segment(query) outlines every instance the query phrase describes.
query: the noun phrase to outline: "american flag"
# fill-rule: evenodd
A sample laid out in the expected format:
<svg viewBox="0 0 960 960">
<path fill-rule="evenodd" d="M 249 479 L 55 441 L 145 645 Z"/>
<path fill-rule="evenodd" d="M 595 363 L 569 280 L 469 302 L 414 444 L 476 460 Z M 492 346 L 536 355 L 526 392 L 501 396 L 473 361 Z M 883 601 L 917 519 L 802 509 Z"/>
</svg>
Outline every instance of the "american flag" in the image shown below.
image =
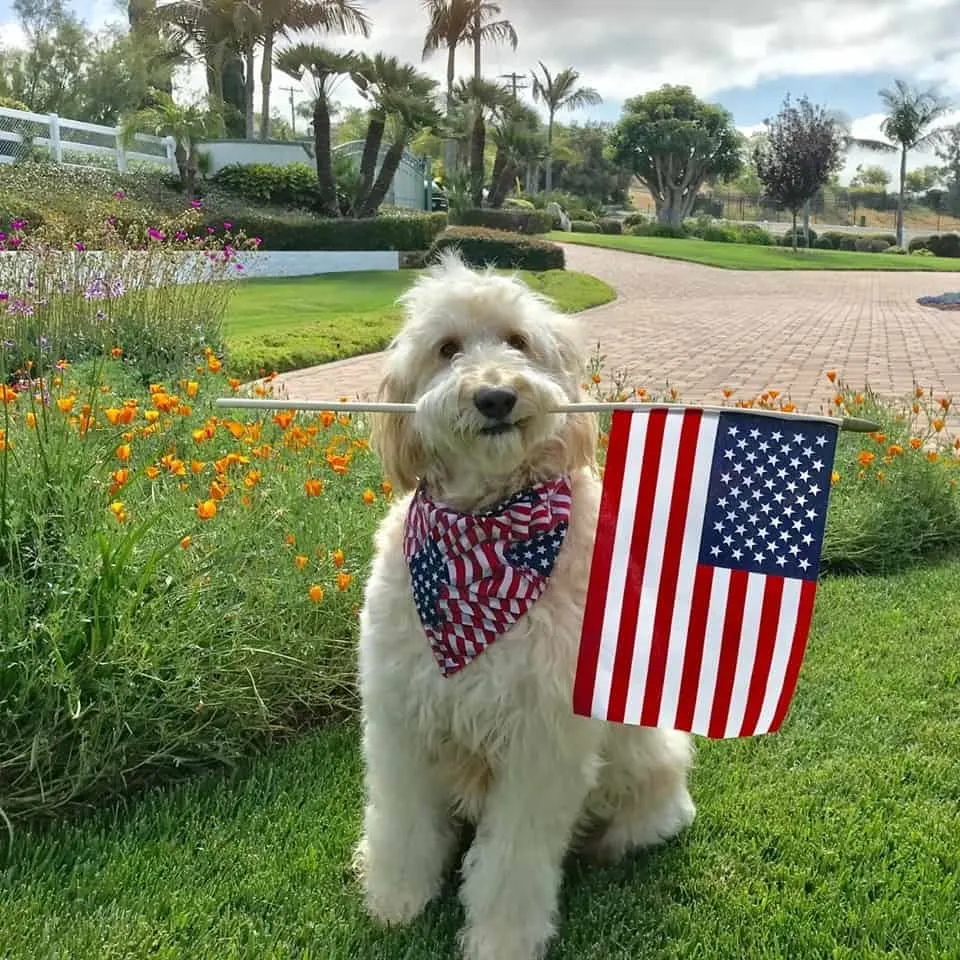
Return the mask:
<svg viewBox="0 0 960 960">
<path fill-rule="evenodd" d="M 439 668 L 445 677 L 455 673 L 480 654 L 523 615 L 544 591 L 569 525 L 571 498 L 569 478 L 561 477 L 533 485 L 488 510 L 477 513 L 462 513 L 447 504 L 432 500 L 421 486 L 412 498 L 406 521 L 404 550 L 411 577 L 415 605 Z"/>
<path fill-rule="evenodd" d="M 779 730 L 793 695 L 812 617 L 838 425 L 833 421 L 763 415 L 742 409 L 719 411 L 653 408 L 643 411 L 616 411 L 613 417 L 573 695 L 574 713 L 615 722 L 684 730 L 713 738 L 748 736 Z"/>
</svg>

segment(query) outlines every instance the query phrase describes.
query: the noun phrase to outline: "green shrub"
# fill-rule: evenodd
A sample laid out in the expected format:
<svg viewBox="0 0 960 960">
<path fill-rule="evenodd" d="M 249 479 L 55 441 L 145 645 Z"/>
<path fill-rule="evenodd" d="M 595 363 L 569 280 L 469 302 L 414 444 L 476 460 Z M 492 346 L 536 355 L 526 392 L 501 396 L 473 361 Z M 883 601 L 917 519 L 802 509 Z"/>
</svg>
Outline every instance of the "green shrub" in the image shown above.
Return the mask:
<svg viewBox="0 0 960 960">
<path fill-rule="evenodd" d="M 819 237 L 817 246 L 820 246 L 819 240 L 825 240 L 829 242 L 829 247 L 822 246 L 821 249 L 842 249 L 841 242 L 848 234 L 838 231 L 826 231 Z"/>
<path fill-rule="evenodd" d="M 638 224 L 629 229 L 629 233 L 635 236 L 641 236 L 667 238 L 684 238 L 689 236 L 687 230 L 682 226 L 654 221 L 653 222 Z"/>
<path fill-rule="evenodd" d="M 647 214 L 636 212 L 627 215 L 623 221 L 624 228 L 628 230 L 633 227 L 640 225 L 646 224 L 651 221 Z"/>
<path fill-rule="evenodd" d="M 411 251 L 428 249 L 435 238 L 446 226 L 447 218 L 445 213 L 423 213 L 401 216 L 382 216 L 360 219 L 323 219 L 307 214 L 282 214 L 250 213 L 237 216 L 228 221 L 234 230 L 241 229 L 249 236 L 262 238 L 264 251 L 320 251 L 343 250 L 369 251 L 386 250 Z M 207 221 L 212 228 L 223 227 L 223 221 L 219 219 Z"/>
<path fill-rule="evenodd" d="M 535 210 L 536 208 L 533 202 L 527 199 L 520 197 L 509 197 L 504 200 L 503 205 L 504 208 L 511 208 L 529 210 Z"/>
<path fill-rule="evenodd" d="M 478 227 L 450 226 L 438 236 L 431 247 L 429 259 L 434 259 L 442 250 L 459 249 L 465 262 L 480 267 L 490 264 L 498 267 L 537 271 L 565 268 L 565 257 L 563 248 L 553 242 L 502 231 L 496 231 Z"/>
<path fill-rule="evenodd" d="M 902 246 L 893 245 L 885 250 L 884 252 L 891 254 L 898 255 L 906 255 L 908 252 L 906 248 Z"/>
<path fill-rule="evenodd" d="M 730 243 L 737 242 L 737 234 L 734 228 L 721 224 L 711 224 L 703 229 L 700 235 L 701 239 L 710 242 Z"/>
<path fill-rule="evenodd" d="M 623 234 L 623 222 L 619 219 L 610 217 L 600 218 L 599 224 L 600 232 L 605 234 L 618 235 Z"/>
<path fill-rule="evenodd" d="M 936 255 L 933 251 L 925 247 L 920 247 L 910 252 L 911 257 L 912 256 L 935 257 Z"/>
<path fill-rule="evenodd" d="M 854 235 L 846 234 L 841 237 L 837 242 L 837 249 L 845 251 L 855 251 L 858 237 Z"/>
<path fill-rule="evenodd" d="M 754 224 L 745 223 L 736 225 L 734 228 L 738 242 L 747 244 L 768 246 L 774 243 L 774 238 L 770 233 L 758 225 Z"/>
<path fill-rule="evenodd" d="M 870 252 L 875 253 L 887 251 L 889 245 L 886 240 L 873 237 L 864 236 L 856 238 L 855 245 L 855 250 L 859 252 Z"/>
<path fill-rule="evenodd" d="M 929 250 L 929 245 L 930 237 L 915 237 L 910 240 L 908 244 L 908 250 L 911 254 L 919 250 Z"/>
<path fill-rule="evenodd" d="M 248 203 L 260 205 L 273 205 L 313 211 L 320 207 L 319 189 L 316 171 L 304 162 L 281 166 L 262 164 L 237 164 L 224 167 L 213 178 L 214 183 Z"/>
<path fill-rule="evenodd" d="M 835 249 L 834 245 L 830 238 L 826 236 L 820 236 L 813 246 L 818 249 L 831 250 Z"/>
<path fill-rule="evenodd" d="M 553 221 L 548 213 L 534 209 L 497 209 L 475 208 L 462 211 L 451 217 L 450 223 L 463 226 L 473 226 L 532 235 L 546 233 L 553 229 Z"/>
<path fill-rule="evenodd" d="M 897 245 L 897 239 L 895 234 L 871 234 L 867 235 L 876 240 L 882 240 L 886 242 L 888 247 Z"/>
<path fill-rule="evenodd" d="M 589 233 L 598 234 L 602 232 L 601 223 L 585 220 L 572 220 L 570 226 L 571 232 L 580 233 Z"/>
<path fill-rule="evenodd" d="M 960 258 L 960 235 L 950 233 L 937 236 L 933 236 L 929 238 L 928 247 L 937 257 L 950 258 Z"/>
<path fill-rule="evenodd" d="M 796 246 L 801 247 L 805 246 L 807 242 L 807 232 L 809 235 L 809 242 L 812 247 L 815 243 L 818 236 L 817 232 L 812 228 L 805 232 L 801 224 L 796 227 Z M 784 232 L 781 243 L 784 246 L 794 247 L 793 234 L 792 228 Z"/>
</svg>

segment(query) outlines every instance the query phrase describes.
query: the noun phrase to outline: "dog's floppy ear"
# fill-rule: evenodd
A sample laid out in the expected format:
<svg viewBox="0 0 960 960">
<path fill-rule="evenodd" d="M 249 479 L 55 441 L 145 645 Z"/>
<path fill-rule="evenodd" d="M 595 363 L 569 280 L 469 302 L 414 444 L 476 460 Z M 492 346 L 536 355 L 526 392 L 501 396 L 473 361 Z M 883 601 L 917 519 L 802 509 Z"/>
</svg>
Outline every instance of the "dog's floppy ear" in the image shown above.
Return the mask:
<svg viewBox="0 0 960 960">
<path fill-rule="evenodd" d="M 385 476 L 393 483 L 399 493 L 415 488 L 425 465 L 425 454 L 412 426 L 412 414 L 379 413 L 371 416 L 371 447 L 380 459 Z M 397 372 L 399 365 L 395 357 L 391 357 L 378 391 L 378 400 L 390 402 L 413 402 L 413 387 Z"/>
</svg>

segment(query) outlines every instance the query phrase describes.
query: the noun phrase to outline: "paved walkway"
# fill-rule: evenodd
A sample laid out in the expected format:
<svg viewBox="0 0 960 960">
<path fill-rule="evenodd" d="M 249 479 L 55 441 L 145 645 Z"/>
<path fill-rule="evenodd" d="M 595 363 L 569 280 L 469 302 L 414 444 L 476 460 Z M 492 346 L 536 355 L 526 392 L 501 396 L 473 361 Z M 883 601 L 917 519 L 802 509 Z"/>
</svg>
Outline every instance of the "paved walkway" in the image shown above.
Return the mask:
<svg viewBox="0 0 960 960">
<path fill-rule="evenodd" d="M 568 268 L 599 276 L 618 290 L 618 300 L 581 314 L 592 342 L 607 356 L 606 373 L 627 368 L 630 385 L 661 391 L 669 383 L 689 402 L 717 402 L 724 387 L 734 388 L 736 397 L 753 396 L 770 387 L 789 395 L 801 410 L 816 411 L 828 395 L 824 372 L 833 367 L 854 388 L 868 384 L 881 395 L 904 395 L 915 381 L 960 398 L 960 313 L 919 307 L 916 297 L 960 289 L 960 273 L 874 272 L 738 272 L 591 247 L 566 245 Z M 290 373 L 280 377 L 278 394 L 300 399 L 374 398 L 379 378 L 381 356 L 369 355 Z"/>
</svg>

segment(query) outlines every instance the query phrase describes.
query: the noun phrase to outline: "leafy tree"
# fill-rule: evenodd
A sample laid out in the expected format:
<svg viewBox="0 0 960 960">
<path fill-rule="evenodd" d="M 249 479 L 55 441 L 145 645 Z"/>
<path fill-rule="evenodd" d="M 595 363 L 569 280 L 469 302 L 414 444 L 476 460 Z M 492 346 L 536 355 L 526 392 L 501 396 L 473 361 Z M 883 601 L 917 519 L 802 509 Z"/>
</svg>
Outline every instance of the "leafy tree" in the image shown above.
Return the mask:
<svg viewBox="0 0 960 960">
<path fill-rule="evenodd" d="M 755 158 L 758 175 L 764 185 L 767 198 L 779 207 L 789 210 L 793 217 L 793 245 L 796 250 L 796 223 L 798 214 L 827 182 L 830 175 L 841 164 L 843 143 L 842 134 L 835 119 L 822 107 L 812 105 L 805 96 L 794 106 L 788 95 L 779 114 L 772 120 L 765 120 L 767 131 L 766 142 L 757 148 Z"/>
<path fill-rule="evenodd" d="M 591 122 L 584 125 L 556 126 L 554 133 L 554 185 L 557 190 L 581 197 L 598 205 L 610 203 L 622 203 L 626 198 L 631 174 L 618 165 L 609 155 L 608 145 L 612 124 Z"/>
<path fill-rule="evenodd" d="M 850 182 L 852 188 L 868 187 L 886 190 L 892 179 L 891 175 L 882 167 L 875 165 L 865 167 L 861 164 L 857 166 L 855 173 Z"/>
<path fill-rule="evenodd" d="M 254 0 L 259 16 L 260 40 L 262 44 L 261 87 L 262 106 L 259 139 L 266 140 L 270 134 L 270 91 L 272 79 L 275 40 L 279 37 L 286 38 L 291 34 L 311 30 L 318 30 L 328 33 L 370 35 L 371 21 L 356 0 Z"/>
<path fill-rule="evenodd" d="M 907 188 L 910 193 L 915 194 L 925 193 L 932 188 L 941 179 L 941 172 L 939 167 L 935 165 L 925 165 L 924 167 L 911 171 L 907 173 Z"/>
<path fill-rule="evenodd" d="M 469 180 L 471 201 L 474 207 L 482 206 L 485 178 L 485 168 L 486 126 L 487 120 L 495 116 L 497 111 L 504 109 L 514 102 L 512 95 L 506 87 L 489 81 L 472 79 L 460 82 L 455 89 L 455 100 L 466 108 L 469 125 Z"/>
<path fill-rule="evenodd" d="M 578 87 L 580 75 L 574 68 L 565 68 L 553 76 L 542 61 L 538 61 L 543 76 L 534 72 L 532 89 L 534 102 L 543 102 L 548 112 L 546 172 L 546 192 L 553 190 L 553 160 L 552 153 L 554 122 L 556 113 L 561 110 L 577 110 L 586 107 L 600 104 L 602 99 L 599 93 L 592 87 Z"/>
<path fill-rule="evenodd" d="M 932 90 L 918 90 L 898 78 L 892 89 L 886 88 L 880 91 L 879 95 L 885 106 L 886 116 L 881 126 L 881 133 L 889 141 L 859 140 L 855 144 L 874 150 L 890 153 L 900 153 L 899 187 L 896 222 L 896 234 L 898 246 L 903 244 L 903 215 L 907 185 L 907 158 L 910 151 L 940 146 L 944 131 L 933 126 L 950 111 L 950 103 Z"/>
<path fill-rule="evenodd" d="M 327 216 L 339 218 L 340 214 L 331 148 L 331 131 L 332 93 L 343 78 L 355 73 L 361 60 L 354 52 L 338 52 L 318 45 L 301 43 L 280 52 L 275 59 L 275 65 L 284 73 L 299 81 L 308 76 L 312 79 L 314 96 L 312 120 L 313 124 L 314 152 L 322 211 Z"/>
<path fill-rule="evenodd" d="M 721 107 L 700 101 L 688 86 L 665 85 L 657 90 L 626 100 L 622 116 L 612 134 L 612 146 L 617 162 L 632 172 L 652 195 L 660 222 L 679 224 L 692 210 L 698 192 L 703 185 L 717 180 L 737 176 L 742 166 L 740 151 L 742 138 L 735 129 L 731 115 Z"/>
<path fill-rule="evenodd" d="M 944 131 L 941 141 L 937 150 L 937 157 L 945 164 L 940 170 L 940 175 L 946 187 L 945 203 L 948 210 L 955 215 L 960 216 L 960 122 Z"/>
<path fill-rule="evenodd" d="M 513 100 L 498 111 L 492 123 L 491 135 L 496 151 L 487 202 L 490 207 L 500 207 L 523 167 L 536 158 L 543 145 L 543 135 L 540 118 L 534 109 L 518 101 Z"/>
</svg>

